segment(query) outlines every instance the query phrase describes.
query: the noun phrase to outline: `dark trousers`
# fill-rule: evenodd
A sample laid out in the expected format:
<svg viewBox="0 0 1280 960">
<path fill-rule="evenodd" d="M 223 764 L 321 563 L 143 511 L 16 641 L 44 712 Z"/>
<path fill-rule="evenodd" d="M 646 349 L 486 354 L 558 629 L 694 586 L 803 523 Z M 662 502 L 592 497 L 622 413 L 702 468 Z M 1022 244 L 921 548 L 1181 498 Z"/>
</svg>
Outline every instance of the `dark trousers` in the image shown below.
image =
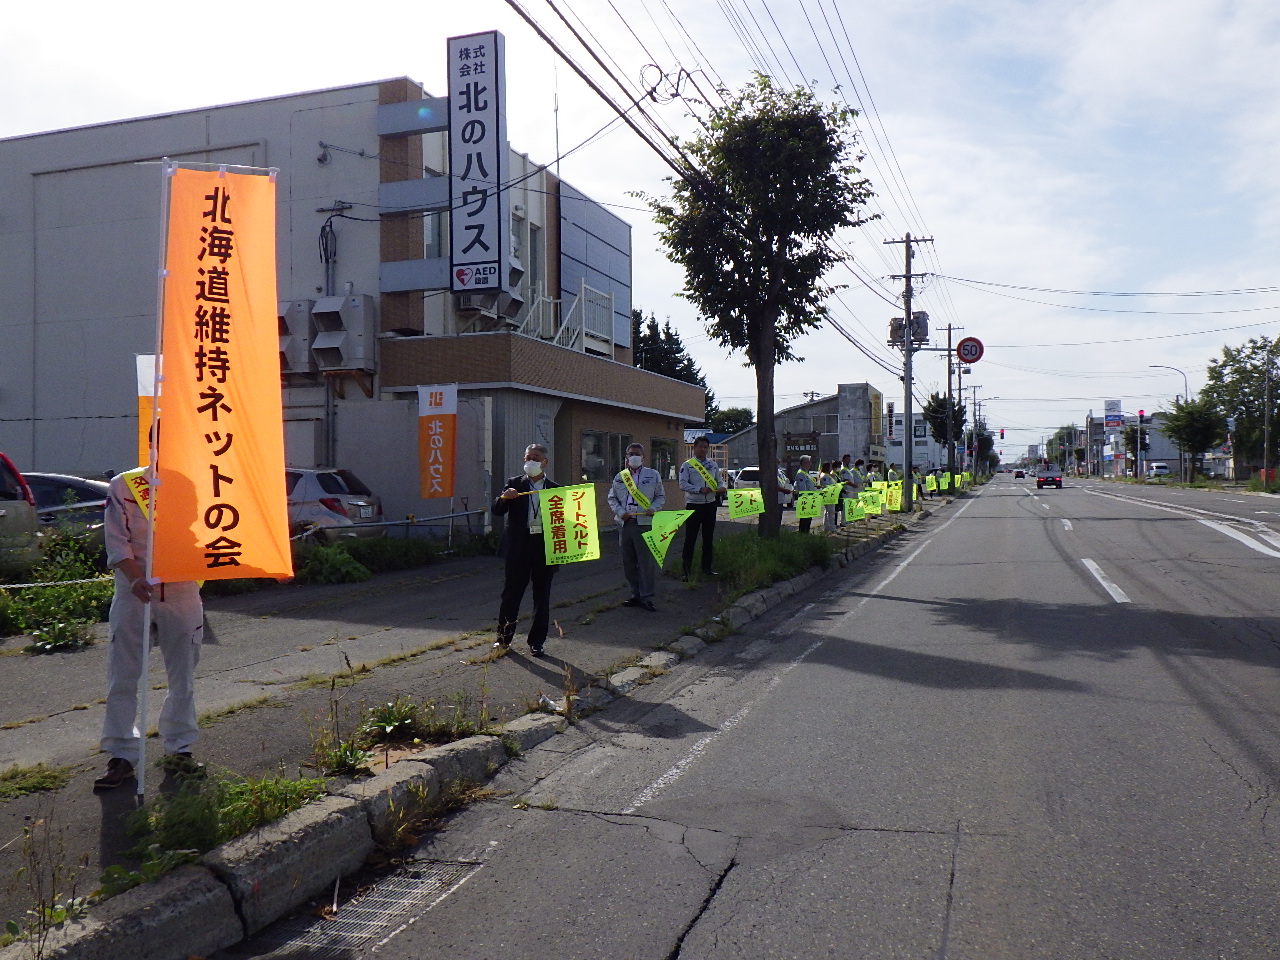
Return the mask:
<svg viewBox="0 0 1280 960">
<path fill-rule="evenodd" d="M 813 518 L 803 518 L 798 521 L 798 533 L 809 533 Z"/>
<path fill-rule="evenodd" d="M 704 504 L 687 504 L 686 509 L 692 510 L 693 514 L 685 522 L 685 532 L 683 548 L 683 571 L 687 575 L 691 572 L 697 539 L 700 531 L 703 539 L 701 566 L 704 573 L 711 573 L 713 569 L 713 538 L 718 506 L 716 501 Z"/>
<path fill-rule="evenodd" d="M 498 620 L 498 641 L 509 646 L 513 639 L 521 603 L 527 586 L 532 582 L 534 611 L 528 637 L 530 648 L 540 649 L 545 642 L 549 625 L 549 601 L 551 584 L 556 568 L 545 563 L 543 535 L 529 535 L 523 545 L 510 545 L 506 556 L 505 577 Z"/>
</svg>

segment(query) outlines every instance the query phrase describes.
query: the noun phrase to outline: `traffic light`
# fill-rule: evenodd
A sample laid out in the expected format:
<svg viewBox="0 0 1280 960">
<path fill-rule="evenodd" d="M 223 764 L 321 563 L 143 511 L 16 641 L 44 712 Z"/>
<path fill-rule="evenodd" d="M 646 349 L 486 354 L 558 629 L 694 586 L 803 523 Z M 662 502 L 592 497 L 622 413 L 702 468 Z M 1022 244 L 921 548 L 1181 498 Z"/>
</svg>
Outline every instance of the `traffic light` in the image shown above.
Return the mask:
<svg viewBox="0 0 1280 960">
<path fill-rule="evenodd" d="M 1138 419 L 1140 425 L 1145 423 L 1145 412 L 1141 408 L 1138 412 Z"/>
<path fill-rule="evenodd" d="M 1001 428 L 999 432 L 999 436 L 1002 441 L 1003 441 L 1005 432 L 1003 428 Z"/>
</svg>

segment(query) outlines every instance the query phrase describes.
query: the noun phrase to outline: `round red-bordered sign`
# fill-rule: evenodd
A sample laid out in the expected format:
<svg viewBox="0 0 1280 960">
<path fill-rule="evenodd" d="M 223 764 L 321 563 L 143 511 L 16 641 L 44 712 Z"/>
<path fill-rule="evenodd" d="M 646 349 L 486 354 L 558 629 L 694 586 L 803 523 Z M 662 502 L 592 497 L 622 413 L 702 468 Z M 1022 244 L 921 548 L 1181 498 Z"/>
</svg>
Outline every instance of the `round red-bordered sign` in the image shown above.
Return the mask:
<svg viewBox="0 0 1280 960">
<path fill-rule="evenodd" d="M 974 337 L 967 337 L 959 341 L 956 347 L 956 353 L 961 362 L 969 364 L 974 363 L 981 359 L 984 354 L 984 347 L 981 341 Z"/>
</svg>

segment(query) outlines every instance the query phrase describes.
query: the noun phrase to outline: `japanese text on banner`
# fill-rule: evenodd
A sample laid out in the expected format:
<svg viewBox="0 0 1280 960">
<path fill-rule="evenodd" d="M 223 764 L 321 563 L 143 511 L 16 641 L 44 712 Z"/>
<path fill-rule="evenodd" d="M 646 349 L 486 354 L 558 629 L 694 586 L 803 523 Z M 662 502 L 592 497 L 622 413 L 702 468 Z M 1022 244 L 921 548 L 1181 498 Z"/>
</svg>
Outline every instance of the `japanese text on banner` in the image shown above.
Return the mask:
<svg viewBox="0 0 1280 960">
<path fill-rule="evenodd" d="M 738 519 L 749 516 L 765 513 L 765 508 L 762 491 L 758 489 L 747 488 L 743 489 L 733 489 L 728 492 L 729 519 Z"/>
<path fill-rule="evenodd" d="M 685 520 L 694 513 L 690 510 L 659 511 L 654 514 L 651 530 L 641 533 L 642 538 L 648 546 L 660 569 L 663 565 L 671 540 Z"/>
<path fill-rule="evenodd" d="M 600 543 L 598 531 L 594 486 L 590 483 L 576 486 L 550 488 L 539 495 L 541 507 L 544 512 L 544 559 L 549 566 L 598 559 L 600 555 Z"/>
<path fill-rule="evenodd" d="M 456 429 L 458 403 L 457 384 L 418 386 L 419 415 L 418 422 L 419 496 L 423 499 L 454 496 Z"/>
<path fill-rule="evenodd" d="M 169 168 L 169 198 L 160 356 L 164 377 L 159 398 L 161 428 L 157 440 L 158 487 L 154 494 L 155 532 L 153 575 L 164 581 L 291 576 L 280 381 L 275 255 L 275 183 L 266 176 Z"/>
</svg>

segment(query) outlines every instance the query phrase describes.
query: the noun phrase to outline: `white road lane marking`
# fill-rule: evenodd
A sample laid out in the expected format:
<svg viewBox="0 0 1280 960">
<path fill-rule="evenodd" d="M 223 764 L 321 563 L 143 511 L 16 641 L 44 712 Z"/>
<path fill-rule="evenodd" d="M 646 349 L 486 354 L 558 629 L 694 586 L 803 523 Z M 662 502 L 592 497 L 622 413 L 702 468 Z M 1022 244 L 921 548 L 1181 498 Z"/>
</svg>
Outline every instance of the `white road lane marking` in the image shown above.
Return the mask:
<svg viewBox="0 0 1280 960">
<path fill-rule="evenodd" d="M 1248 539 L 1246 534 L 1229 526 L 1232 522 L 1248 525 L 1256 536 L 1280 547 L 1280 538 L 1262 521 L 1247 519 L 1227 514 L 1186 506 L 1176 508 L 1147 501 L 1137 498 L 1093 491 L 1089 491 L 1091 494 L 1174 514 L 1183 518 L 1196 520 L 1224 533 L 1257 550 L 1272 555 L 1269 550 Z M 1203 518 L 1216 518 L 1227 523 L 1215 523 Z"/>
<path fill-rule="evenodd" d="M 1260 553 L 1269 557 L 1280 559 L 1280 553 L 1262 545 L 1243 532 L 1218 522 L 1202 518 L 1195 518 L 1201 523 L 1242 543 Z"/>
<path fill-rule="evenodd" d="M 1067 519 L 1063 518 L 1061 521 L 1063 525 L 1065 530 L 1070 531 L 1073 529 L 1071 522 Z"/>
<path fill-rule="evenodd" d="M 649 802 L 665 789 L 684 775 L 688 770 L 717 739 L 737 725 L 782 682 L 783 678 L 812 653 L 825 643 L 825 639 L 814 642 L 771 679 L 761 694 L 726 720 L 713 732 L 699 739 L 685 756 L 635 797 L 623 813 L 632 813 L 639 807 Z"/>
<path fill-rule="evenodd" d="M 1117 603 L 1130 603 L 1130 599 L 1119 586 L 1114 583 L 1099 566 L 1091 559 L 1084 557 L 1081 561 L 1092 574 Z"/>
</svg>

